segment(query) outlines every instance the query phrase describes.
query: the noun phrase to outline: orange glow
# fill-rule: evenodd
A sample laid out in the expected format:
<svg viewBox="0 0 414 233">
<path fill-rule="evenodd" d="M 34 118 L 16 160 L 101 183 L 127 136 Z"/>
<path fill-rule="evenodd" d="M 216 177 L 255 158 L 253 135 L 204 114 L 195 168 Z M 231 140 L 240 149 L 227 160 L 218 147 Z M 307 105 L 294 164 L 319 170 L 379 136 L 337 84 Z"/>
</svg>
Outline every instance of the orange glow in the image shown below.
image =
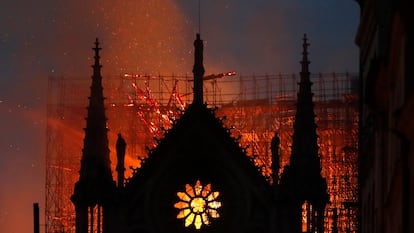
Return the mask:
<svg viewBox="0 0 414 233">
<path fill-rule="evenodd" d="M 169 73 L 173 71 L 182 73 L 186 73 L 185 67 L 190 67 L 187 50 L 191 36 L 186 37 L 185 20 L 182 16 L 174 1 L 166 0 L 162 0 L 146 1 L 141 0 L 137 1 L 124 1 L 120 2 L 104 1 L 100 3 L 102 11 L 97 14 L 93 14 L 93 17 L 97 17 L 96 22 L 104 25 L 96 27 L 106 27 L 111 33 L 104 42 L 107 46 L 104 51 L 106 55 L 103 65 L 108 73 L 125 73 L 137 71 L 142 74 L 161 73 Z"/>
<path fill-rule="evenodd" d="M 306 200 L 302 205 L 302 232 L 310 232 L 310 225 L 312 221 L 310 218 L 311 218 L 312 207 Z"/>
</svg>

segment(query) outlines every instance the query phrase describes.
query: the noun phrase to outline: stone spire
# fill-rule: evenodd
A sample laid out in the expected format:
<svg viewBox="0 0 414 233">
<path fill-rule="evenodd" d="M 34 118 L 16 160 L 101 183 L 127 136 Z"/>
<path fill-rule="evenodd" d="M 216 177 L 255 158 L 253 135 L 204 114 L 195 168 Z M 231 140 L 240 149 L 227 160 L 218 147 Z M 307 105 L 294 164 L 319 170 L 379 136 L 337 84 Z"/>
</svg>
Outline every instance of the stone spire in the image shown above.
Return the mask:
<svg viewBox="0 0 414 233">
<path fill-rule="evenodd" d="M 193 68 L 194 84 L 193 90 L 194 94 L 193 101 L 194 104 L 203 104 L 204 100 L 203 99 L 203 80 L 205 69 L 204 71 L 203 60 L 203 42 L 200 38 L 200 34 L 196 34 L 196 39 L 194 42 L 195 51 L 194 54 L 194 64 Z"/>
<path fill-rule="evenodd" d="M 303 225 L 306 224 L 306 232 L 323 232 L 323 215 L 325 206 L 329 198 L 326 181 L 321 174 L 321 167 L 319 155 L 318 136 L 316 131 L 317 127 L 315 121 L 314 104 L 312 99 L 313 95 L 311 89 L 312 83 L 310 80 L 308 53 L 307 49 L 309 44 L 305 33 L 303 40 L 303 51 L 302 56 L 299 89 L 297 96 L 296 112 L 294 122 L 294 130 L 292 140 L 290 163 L 284 170 L 280 184 L 280 187 L 283 191 L 290 204 L 289 211 L 296 210 L 289 218 L 287 232 L 299 232 Z M 305 208 L 307 212 L 305 215 L 300 211 Z M 307 216 L 307 220 L 303 220 L 302 216 Z"/>
<path fill-rule="evenodd" d="M 311 90 L 312 83 L 310 80 L 308 53 L 307 49 L 309 45 L 305 33 L 303 40 L 303 49 L 301 67 L 299 89 L 297 96 L 297 106 L 295 117 L 293 138 L 292 147 L 292 153 L 290 159 L 291 166 L 295 165 L 296 162 L 305 161 L 311 162 L 312 168 L 319 173 L 321 169 L 320 165 L 318 152 L 319 148 L 317 142 L 318 137 L 316 131 L 315 115 L 314 111 L 313 94 Z M 309 163 L 305 163 L 308 167 Z"/>
<path fill-rule="evenodd" d="M 92 222 L 94 214 L 93 208 L 98 205 L 98 217 L 101 213 L 101 208 L 106 206 L 111 197 L 116 186 L 112 178 L 109 154 L 109 150 L 107 132 L 107 119 L 105 114 L 104 101 L 102 82 L 100 58 L 99 54 L 100 50 L 98 38 L 96 40 L 94 50 L 95 54 L 94 59 L 92 81 L 90 91 L 89 104 L 87 108 L 87 113 L 84 142 L 82 152 L 80 175 L 79 181 L 75 185 L 75 189 L 71 199 L 75 206 L 76 212 L 76 233 L 84 233 L 88 232 L 88 215 Z M 101 229 L 100 225 L 97 229 Z"/>
<path fill-rule="evenodd" d="M 93 180 L 98 179 L 102 181 L 112 181 L 107 132 L 108 132 L 107 125 L 107 119 L 105 113 L 104 100 L 102 82 L 100 58 L 99 53 L 101 49 L 99 46 L 99 42 L 97 38 L 93 49 L 95 52 L 93 70 L 92 83 L 90 90 L 89 104 L 87 113 L 84 143 L 81 165 L 80 176 L 80 180 Z M 95 183 L 95 186 L 104 185 Z"/>
</svg>

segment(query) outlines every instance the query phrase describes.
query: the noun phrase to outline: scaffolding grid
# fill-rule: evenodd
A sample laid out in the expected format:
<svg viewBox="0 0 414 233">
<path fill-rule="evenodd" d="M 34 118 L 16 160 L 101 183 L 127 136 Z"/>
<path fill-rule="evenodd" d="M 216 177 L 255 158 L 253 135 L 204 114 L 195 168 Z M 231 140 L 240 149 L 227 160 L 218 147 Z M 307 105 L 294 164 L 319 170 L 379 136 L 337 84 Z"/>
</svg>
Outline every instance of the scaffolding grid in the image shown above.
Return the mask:
<svg viewBox="0 0 414 233">
<path fill-rule="evenodd" d="M 223 120 L 226 127 L 231 128 L 232 136 L 240 139 L 240 146 L 246 149 L 247 154 L 252 157 L 264 176 L 271 182 L 271 159 L 270 142 L 276 131 L 280 135 L 280 174 L 289 161 L 299 77 L 297 74 L 259 75 L 230 75 L 210 75 L 204 82 L 204 98 L 209 107 L 217 107 L 216 115 Z M 357 75 L 347 73 L 311 74 L 312 88 L 314 97 L 319 149 L 323 176 L 327 179 L 330 201 L 325 212 L 325 232 L 356 232 L 358 224 L 357 219 L 357 204 L 358 200 L 357 187 L 357 166 L 358 104 Z M 149 75 L 125 74 L 103 78 L 106 112 L 108 120 L 110 150 L 113 152 L 117 134 L 122 133 L 128 144 L 125 164 L 127 168 L 126 177 L 131 176 L 146 156 L 148 149 L 156 146 L 156 139 L 162 138 L 164 133 L 180 115 L 192 101 L 192 75 Z M 78 178 L 83 141 L 87 102 L 89 94 L 90 78 L 76 78 L 50 77 L 48 89 L 48 116 L 47 127 L 45 233 L 75 232 L 75 211 L 70 199 L 74 185 Z M 111 160 L 116 162 L 115 155 L 111 152 Z M 113 162 L 111 170 L 115 171 Z"/>
</svg>

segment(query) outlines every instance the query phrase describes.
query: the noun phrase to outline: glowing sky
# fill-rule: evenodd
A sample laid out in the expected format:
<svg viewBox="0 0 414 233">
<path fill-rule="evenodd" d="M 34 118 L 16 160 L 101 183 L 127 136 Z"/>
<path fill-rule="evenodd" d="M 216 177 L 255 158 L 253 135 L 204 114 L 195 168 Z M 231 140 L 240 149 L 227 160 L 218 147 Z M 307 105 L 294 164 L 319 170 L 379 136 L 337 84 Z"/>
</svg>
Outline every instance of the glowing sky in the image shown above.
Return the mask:
<svg viewBox="0 0 414 233">
<path fill-rule="evenodd" d="M 91 0 L 86 1 L 44 0 L 35 1 L 19 0 L 1 0 L 0 5 L 0 198 L 0 233 L 32 232 L 32 202 L 40 202 L 41 216 L 44 212 L 45 142 L 46 96 L 48 76 L 82 77 L 89 78 L 93 43 L 96 37 L 101 39 L 103 74 L 117 75 L 124 72 L 182 74 L 191 72 L 193 55 L 193 41 L 198 28 L 198 0 L 141 0 L 105 1 Z M 349 0 L 245 0 L 201 0 L 201 35 L 205 43 L 205 62 L 206 74 L 234 70 L 242 74 L 287 73 L 298 72 L 303 32 L 307 33 L 311 44 L 310 50 L 311 72 L 341 72 L 358 70 L 358 51 L 353 41 L 359 18 L 359 9 L 356 2 Z"/>
</svg>

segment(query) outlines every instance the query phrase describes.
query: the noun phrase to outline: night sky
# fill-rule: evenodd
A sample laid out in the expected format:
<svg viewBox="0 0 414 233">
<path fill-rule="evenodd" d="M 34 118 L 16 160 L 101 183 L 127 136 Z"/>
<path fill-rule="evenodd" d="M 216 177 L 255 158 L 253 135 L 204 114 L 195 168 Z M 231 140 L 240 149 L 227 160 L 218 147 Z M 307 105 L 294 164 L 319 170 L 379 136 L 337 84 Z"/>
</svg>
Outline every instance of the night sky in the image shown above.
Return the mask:
<svg viewBox="0 0 414 233">
<path fill-rule="evenodd" d="M 39 201 L 41 217 L 44 213 L 45 188 L 46 108 L 47 80 L 49 76 L 80 77 L 90 78 L 93 52 L 91 48 L 96 37 L 101 40 L 103 75 L 117 75 L 127 72 L 151 74 L 180 74 L 191 73 L 193 58 L 193 41 L 200 28 L 201 37 L 205 42 L 205 56 L 204 61 L 207 74 L 234 70 L 245 75 L 258 74 L 298 73 L 300 68 L 302 37 L 306 32 L 310 43 L 311 72 L 358 72 L 358 50 L 354 42 L 359 20 L 359 8 L 356 1 L 348 0 L 211 0 L 201 0 L 201 23 L 199 28 L 198 0 L 124 0 L 120 1 L 96 0 L 81 1 L 47 0 L 32 1 L 22 0 L 0 0 L 0 197 L 0 233 L 33 232 L 32 213 L 32 204 Z"/>
</svg>

